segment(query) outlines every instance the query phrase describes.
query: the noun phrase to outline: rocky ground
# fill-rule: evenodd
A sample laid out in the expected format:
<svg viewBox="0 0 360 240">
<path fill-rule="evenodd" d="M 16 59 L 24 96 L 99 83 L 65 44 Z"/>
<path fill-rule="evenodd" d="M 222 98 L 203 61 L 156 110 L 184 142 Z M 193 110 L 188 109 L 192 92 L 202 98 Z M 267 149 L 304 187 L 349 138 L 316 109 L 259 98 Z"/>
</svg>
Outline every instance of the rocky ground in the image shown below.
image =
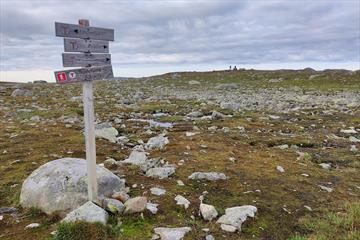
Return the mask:
<svg viewBox="0 0 360 240">
<path fill-rule="evenodd" d="M 105 203 L 110 216 L 106 228 L 96 225 L 85 226 L 80 223 L 75 230 L 90 232 L 93 239 L 179 239 L 183 236 L 187 239 L 360 239 L 360 72 L 340 70 L 315 71 L 310 68 L 299 71 L 261 71 L 251 70 L 173 73 L 147 78 L 100 82 L 95 83 L 97 151 L 97 161 L 126 181 L 126 193 L 119 193 Z M 56 214 L 47 215 L 37 208 L 23 209 L 20 204 L 20 193 L 23 182 L 38 167 L 50 161 L 61 158 L 85 158 L 81 93 L 81 84 L 63 85 L 44 83 L 17 84 L 0 82 L 0 239 L 63 239 L 55 231 L 62 233 L 68 226 L 59 224 L 61 217 Z M 173 233 L 178 237 L 166 238 Z M 117 206 L 116 211 L 109 206 Z"/>
</svg>

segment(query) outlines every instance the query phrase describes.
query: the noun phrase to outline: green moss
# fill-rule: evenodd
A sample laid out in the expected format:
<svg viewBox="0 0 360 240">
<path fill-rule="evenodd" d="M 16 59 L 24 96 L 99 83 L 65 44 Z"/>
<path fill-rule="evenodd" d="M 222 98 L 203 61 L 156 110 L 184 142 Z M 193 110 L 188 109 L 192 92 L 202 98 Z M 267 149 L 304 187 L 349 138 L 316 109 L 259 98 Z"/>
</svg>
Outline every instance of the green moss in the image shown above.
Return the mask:
<svg viewBox="0 0 360 240">
<path fill-rule="evenodd" d="M 85 240 L 83 239 L 90 240 L 103 240 L 110 239 L 107 227 L 100 223 L 89 223 L 80 221 L 78 222 L 68 223 L 64 222 L 59 224 L 57 228 L 57 232 L 56 235 L 51 239 L 54 240 Z"/>
</svg>

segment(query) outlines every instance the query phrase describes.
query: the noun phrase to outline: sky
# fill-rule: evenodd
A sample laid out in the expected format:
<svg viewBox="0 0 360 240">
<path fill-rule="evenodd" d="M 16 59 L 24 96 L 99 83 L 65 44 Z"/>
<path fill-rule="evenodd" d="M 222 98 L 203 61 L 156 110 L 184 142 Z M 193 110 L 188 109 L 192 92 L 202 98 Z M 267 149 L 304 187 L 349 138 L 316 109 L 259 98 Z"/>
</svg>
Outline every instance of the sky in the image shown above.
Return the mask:
<svg viewBox="0 0 360 240">
<path fill-rule="evenodd" d="M 147 1 L 95 0 L 0 0 L 0 81 L 20 81 L 25 82 L 41 79 L 54 82 L 53 71 L 63 69 L 62 65 L 63 39 L 55 36 L 54 21 L 77 24 L 79 18 L 90 19 L 90 26 L 115 29 L 115 41 L 110 43 L 110 52 L 115 76 L 138 77 L 177 71 L 202 71 L 228 69 L 230 65 L 240 68 L 271 69 L 298 69 L 309 67 L 316 69 L 341 68 L 353 70 L 360 69 L 360 0 L 354 0 L 231 0 L 188 0 Z"/>
</svg>

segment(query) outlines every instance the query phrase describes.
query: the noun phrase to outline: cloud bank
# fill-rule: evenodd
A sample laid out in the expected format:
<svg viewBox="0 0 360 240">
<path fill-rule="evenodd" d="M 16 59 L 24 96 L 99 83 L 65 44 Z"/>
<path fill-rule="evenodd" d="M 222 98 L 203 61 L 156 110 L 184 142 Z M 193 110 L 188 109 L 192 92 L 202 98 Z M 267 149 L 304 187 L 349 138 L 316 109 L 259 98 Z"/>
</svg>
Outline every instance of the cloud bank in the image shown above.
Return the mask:
<svg viewBox="0 0 360 240">
<path fill-rule="evenodd" d="M 115 41 L 109 45 L 114 67 L 146 68 L 170 66 L 215 65 L 220 66 L 282 63 L 331 62 L 335 65 L 341 62 L 360 63 L 360 2 L 356 0 L 334 1 L 330 0 L 306 1 L 266 0 L 260 1 L 121 1 L 110 0 L 76 1 L 0 0 L 0 35 L 1 39 L 0 52 L 1 59 L 0 66 L 2 71 L 41 70 L 61 69 L 62 38 L 54 37 L 54 21 L 76 23 L 79 18 L 88 18 L 92 26 L 115 28 Z"/>
</svg>

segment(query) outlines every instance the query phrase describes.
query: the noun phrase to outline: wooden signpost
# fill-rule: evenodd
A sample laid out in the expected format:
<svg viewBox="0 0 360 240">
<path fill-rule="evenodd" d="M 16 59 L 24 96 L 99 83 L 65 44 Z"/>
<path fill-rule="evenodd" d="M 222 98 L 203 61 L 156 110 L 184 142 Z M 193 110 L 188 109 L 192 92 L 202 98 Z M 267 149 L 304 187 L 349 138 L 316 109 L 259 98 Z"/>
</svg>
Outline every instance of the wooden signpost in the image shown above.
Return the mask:
<svg viewBox="0 0 360 240">
<path fill-rule="evenodd" d="M 79 53 L 62 53 L 64 67 L 86 67 L 84 68 L 73 69 L 58 71 L 54 72 L 57 83 L 61 84 L 81 82 L 83 87 L 83 97 L 84 113 L 85 133 L 86 155 L 87 165 L 88 187 L 88 198 L 92 201 L 96 201 L 98 196 L 96 173 L 96 152 L 94 118 L 93 93 L 93 80 L 105 80 L 114 77 L 111 64 L 111 57 L 109 53 L 109 45 L 108 41 L 114 41 L 114 30 L 105 28 L 89 27 L 89 21 L 84 19 L 79 19 L 79 25 L 62 23 L 55 22 L 55 28 L 56 36 L 64 37 L 64 48 L 65 52 L 81 52 Z"/>
</svg>

